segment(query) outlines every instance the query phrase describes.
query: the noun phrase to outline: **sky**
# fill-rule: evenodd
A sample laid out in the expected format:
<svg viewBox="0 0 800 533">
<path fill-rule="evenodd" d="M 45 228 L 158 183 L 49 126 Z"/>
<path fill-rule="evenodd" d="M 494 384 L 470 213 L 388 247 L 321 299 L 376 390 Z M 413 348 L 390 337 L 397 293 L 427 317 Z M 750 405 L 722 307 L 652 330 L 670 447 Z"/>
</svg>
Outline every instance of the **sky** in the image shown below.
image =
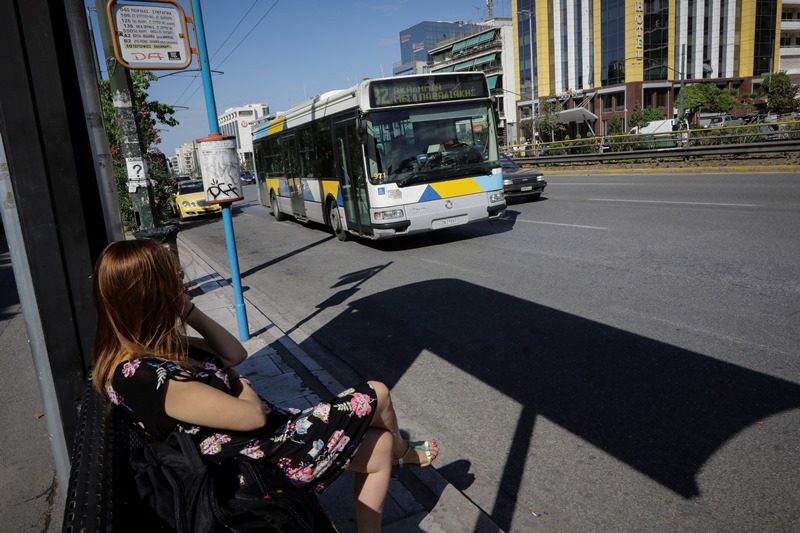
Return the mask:
<svg viewBox="0 0 800 533">
<path fill-rule="evenodd" d="M 399 32 L 422 21 L 481 21 L 487 18 L 486 0 L 212 0 L 201 0 L 210 68 L 223 73 L 212 76 L 217 115 L 229 108 L 251 103 L 267 103 L 271 112 L 282 111 L 317 94 L 352 87 L 363 79 L 390 76 L 394 64 L 400 61 Z M 174 155 L 176 147 L 210 133 L 204 91 L 197 65 L 194 61 L 185 71 L 153 71 L 161 78 L 152 84 L 149 90 L 150 99 L 176 106 L 175 117 L 180 123 L 177 127 L 162 127 L 160 150 L 168 155 Z M 511 0 L 494 0 L 494 16 L 510 18 Z M 188 16 L 190 0 L 180 0 Z M 87 6 L 93 6 L 94 2 L 99 0 L 86 0 Z"/>
</svg>

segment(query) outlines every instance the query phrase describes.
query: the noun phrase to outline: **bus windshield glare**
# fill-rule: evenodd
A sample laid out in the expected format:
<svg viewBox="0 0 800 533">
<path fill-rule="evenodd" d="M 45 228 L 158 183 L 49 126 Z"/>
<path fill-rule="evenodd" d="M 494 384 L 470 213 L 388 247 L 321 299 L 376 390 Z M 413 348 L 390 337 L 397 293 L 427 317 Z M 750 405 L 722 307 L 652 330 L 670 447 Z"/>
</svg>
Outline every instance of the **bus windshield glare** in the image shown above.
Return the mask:
<svg viewBox="0 0 800 533">
<path fill-rule="evenodd" d="M 371 112 L 367 117 L 370 123 L 371 141 L 368 145 L 370 180 L 373 184 L 393 182 L 401 186 L 444 179 L 488 174 L 499 165 L 499 160 L 493 112 L 488 101 L 475 102 L 408 109 L 397 109 Z"/>
</svg>

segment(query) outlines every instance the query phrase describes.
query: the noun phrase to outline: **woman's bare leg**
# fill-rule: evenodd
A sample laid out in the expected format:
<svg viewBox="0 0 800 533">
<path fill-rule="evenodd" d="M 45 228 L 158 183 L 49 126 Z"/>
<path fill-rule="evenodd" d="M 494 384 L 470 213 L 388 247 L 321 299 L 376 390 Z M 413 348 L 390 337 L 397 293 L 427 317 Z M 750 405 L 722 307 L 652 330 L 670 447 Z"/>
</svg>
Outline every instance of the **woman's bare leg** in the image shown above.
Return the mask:
<svg viewBox="0 0 800 533">
<path fill-rule="evenodd" d="M 392 465 L 392 436 L 387 430 L 371 427 L 367 431 L 356 453 L 351 460 L 348 469 L 355 472 L 355 481 L 354 490 L 357 526 L 359 533 L 375 533 L 380 532 L 383 507 L 389 485 Z"/>
<path fill-rule="evenodd" d="M 391 434 L 392 440 L 392 458 L 397 459 L 404 456 L 408 450 L 408 442 L 401 436 L 398 424 L 390 393 L 388 388 L 384 383 L 376 381 L 369 381 L 376 393 L 377 401 L 377 407 L 371 422 L 370 427 L 382 429 L 387 431 Z M 426 460 L 424 451 L 414 449 L 419 465 Z M 438 455 L 439 450 L 435 443 L 430 443 L 431 448 L 430 452 L 433 459 Z"/>
</svg>

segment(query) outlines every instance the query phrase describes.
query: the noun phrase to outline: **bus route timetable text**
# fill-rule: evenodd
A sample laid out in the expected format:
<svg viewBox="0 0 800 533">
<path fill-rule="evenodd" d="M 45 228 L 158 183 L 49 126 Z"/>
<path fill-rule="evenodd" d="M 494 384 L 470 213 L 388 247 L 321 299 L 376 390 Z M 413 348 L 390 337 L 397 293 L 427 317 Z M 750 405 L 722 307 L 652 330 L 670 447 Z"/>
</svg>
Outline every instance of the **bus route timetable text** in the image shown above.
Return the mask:
<svg viewBox="0 0 800 533">
<path fill-rule="evenodd" d="M 187 59 L 181 53 L 185 50 L 180 33 L 180 16 L 177 10 L 170 7 L 119 5 L 116 15 L 117 28 L 122 33 L 119 40 L 121 47 L 121 53 L 127 61 L 145 61 L 159 63 L 181 63 Z"/>
</svg>

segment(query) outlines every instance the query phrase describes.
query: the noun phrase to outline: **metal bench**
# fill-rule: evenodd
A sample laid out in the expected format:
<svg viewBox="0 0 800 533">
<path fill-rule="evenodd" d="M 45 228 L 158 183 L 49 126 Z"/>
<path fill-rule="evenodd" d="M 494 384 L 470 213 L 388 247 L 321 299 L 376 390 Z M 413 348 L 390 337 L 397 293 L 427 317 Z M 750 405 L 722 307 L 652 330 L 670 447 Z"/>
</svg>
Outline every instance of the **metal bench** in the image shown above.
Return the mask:
<svg viewBox="0 0 800 533">
<path fill-rule="evenodd" d="M 94 388 L 89 380 L 81 404 L 77 406 L 78 428 L 72 452 L 71 470 L 62 529 L 63 533 L 95 532 L 170 531 L 139 498 L 128 459 L 131 450 L 144 444 L 144 440 L 112 407 Z"/>
</svg>

